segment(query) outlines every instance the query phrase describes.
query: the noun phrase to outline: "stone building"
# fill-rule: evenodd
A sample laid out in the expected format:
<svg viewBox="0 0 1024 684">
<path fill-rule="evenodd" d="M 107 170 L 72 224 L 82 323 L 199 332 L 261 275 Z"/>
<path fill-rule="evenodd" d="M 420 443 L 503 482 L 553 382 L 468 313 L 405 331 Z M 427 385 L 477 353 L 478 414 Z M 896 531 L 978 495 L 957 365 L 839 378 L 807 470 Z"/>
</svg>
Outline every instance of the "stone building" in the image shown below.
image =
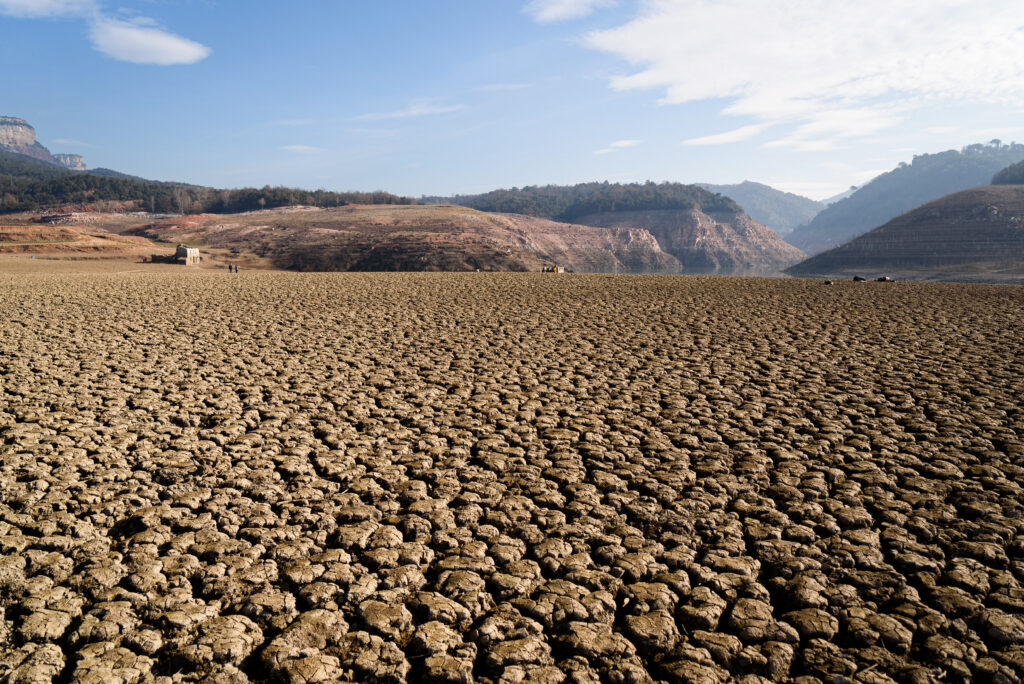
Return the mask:
<svg viewBox="0 0 1024 684">
<path fill-rule="evenodd" d="M 174 255 L 161 255 L 153 254 L 150 259 L 152 263 L 173 263 L 181 265 L 197 265 L 201 263 L 202 259 L 198 248 L 188 246 L 180 243 L 177 247 Z"/>
</svg>

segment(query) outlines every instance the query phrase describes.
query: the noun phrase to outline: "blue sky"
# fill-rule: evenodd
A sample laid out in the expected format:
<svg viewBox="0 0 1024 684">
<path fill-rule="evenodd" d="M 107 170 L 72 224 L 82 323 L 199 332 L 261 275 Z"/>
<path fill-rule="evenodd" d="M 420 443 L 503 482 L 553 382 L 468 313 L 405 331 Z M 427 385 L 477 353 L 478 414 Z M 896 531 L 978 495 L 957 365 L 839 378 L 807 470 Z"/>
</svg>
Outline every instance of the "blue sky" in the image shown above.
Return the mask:
<svg viewBox="0 0 1024 684">
<path fill-rule="evenodd" d="M 733 183 L 748 179 L 818 198 L 838 193 L 919 154 L 998 139 L 1024 140 L 1024 3 L 995 0 L 860 0 L 856 3 L 808 0 L 418 0 L 264 2 L 255 0 L 0 0 L 0 57 L 4 64 L 0 113 L 28 119 L 51 152 L 81 152 L 89 163 L 151 178 L 230 187 L 271 184 L 338 190 L 379 188 L 407 195 L 470 193 L 502 187 L 595 180 Z"/>
</svg>

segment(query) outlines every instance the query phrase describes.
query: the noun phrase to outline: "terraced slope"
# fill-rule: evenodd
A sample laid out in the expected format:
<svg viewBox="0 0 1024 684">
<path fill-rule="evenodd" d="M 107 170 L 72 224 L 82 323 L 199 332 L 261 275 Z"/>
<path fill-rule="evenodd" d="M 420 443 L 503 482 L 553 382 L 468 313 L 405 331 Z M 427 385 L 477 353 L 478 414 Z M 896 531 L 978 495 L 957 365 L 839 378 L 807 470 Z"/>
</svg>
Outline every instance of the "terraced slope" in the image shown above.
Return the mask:
<svg viewBox="0 0 1024 684">
<path fill-rule="evenodd" d="M 0 274 L 0 619 L 0 678 L 12 681 L 441 681 L 650 682 L 800 681 L 921 682 L 1016 681 L 1024 674 L 1024 495 L 1024 359 L 1020 353 L 1024 295 L 1018 287 L 899 283 L 824 286 L 801 280 L 514 274 L 316 274 L 141 271 L 121 274 Z"/>
<path fill-rule="evenodd" d="M 139 235 L 166 242 L 186 241 L 213 247 L 247 251 L 267 259 L 280 269 L 307 271 L 463 271 L 468 270 L 537 271 L 555 264 L 581 272 L 674 273 L 682 269 L 677 259 L 663 251 L 648 231 L 630 227 L 607 229 L 563 223 L 512 214 L 490 214 L 462 207 L 429 205 L 412 206 L 354 205 L 328 210 L 303 208 L 230 215 L 201 215 L 165 220 L 135 231 Z"/>
<path fill-rule="evenodd" d="M 900 216 L 886 224 L 841 246 L 813 257 L 788 269 L 789 274 L 804 276 L 857 274 L 872 277 L 888 275 L 902 278 L 1024 282 L 1024 186 L 990 186 L 954 193 Z"/>
</svg>

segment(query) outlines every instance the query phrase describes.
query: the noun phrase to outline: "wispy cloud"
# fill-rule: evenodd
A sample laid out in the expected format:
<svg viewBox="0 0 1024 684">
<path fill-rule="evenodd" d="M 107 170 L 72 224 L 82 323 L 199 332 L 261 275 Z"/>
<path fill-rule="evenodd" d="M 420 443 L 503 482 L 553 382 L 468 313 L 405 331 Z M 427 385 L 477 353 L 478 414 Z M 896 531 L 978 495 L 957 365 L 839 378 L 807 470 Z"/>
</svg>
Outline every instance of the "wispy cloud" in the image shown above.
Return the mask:
<svg viewBox="0 0 1024 684">
<path fill-rule="evenodd" d="M 143 19 L 125 20 L 102 18 L 91 23 L 89 37 L 95 49 L 118 60 L 141 64 L 150 64 L 164 66 L 195 63 L 207 57 L 211 52 L 209 48 L 201 44 L 165 31 L 157 27 L 150 21 Z"/>
<path fill-rule="evenodd" d="M 866 0 L 841 4 L 828 0 L 642 0 L 637 17 L 619 27 L 588 33 L 583 42 L 590 47 L 622 58 L 631 71 L 610 81 L 615 89 L 651 89 L 662 92 L 661 103 L 673 104 L 721 99 L 729 102 L 721 112 L 753 119 L 759 125 L 797 127 L 772 143 L 802 149 L 820 149 L 842 144 L 844 140 L 872 135 L 903 120 L 912 110 L 937 103 L 966 101 L 1016 105 L 1024 104 L 1024 40 L 1020 39 L 1024 18 L 1024 4 L 1002 0 L 937 0 L 931 4 L 904 0 Z M 755 129 L 746 127 L 717 136 L 706 136 L 700 144 L 716 144 Z"/>
<path fill-rule="evenodd" d="M 614 0 L 531 0 L 523 10 L 539 23 L 550 23 L 583 17 L 590 14 L 598 8 L 614 4 Z"/>
<path fill-rule="evenodd" d="M 0 0 L 0 14 L 28 19 L 51 18 L 76 18 L 87 22 L 89 40 L 96 50 L 112 58 L 133 63 L 159 65 L 163 66 L 196 63 L 211 54 L 210 48 L 194 41 L 174 34 L 160 27 L 153 21 L 144 17 L 121 19 L 108 16 L 98 0 Z"/>
<path fill-rule="evenodd" d="M 78 147 L 94 147 L 89 143 L 74 139 L 56 138 L 51 141 L 56 144 L 67 145 L 72 145 Z"/>
<path fill-rule="evenodd" d="M 636 146 L 642 142 L 642 141 L 634 139 L 623 139 L 611 143 L 606 147 L 594 151 L 595 154 L 601 155 Z"/>
<path fill-rule="evenodd" d="M 734 143 L 744 141 L 754 137 L 762 133 L 769 126 L 766 124 L 755 124 L 738 128 L 722 133 L 688 139 L 683 141 L 683 145 L 694 146 L 707 146 Z"/>
<path fill-rule="evenodd" d="M 421 100 L 413 103 L 404 109 L 388 112 L 362 114 L 352 119 L 359 121 L 371 121 L 413 118 L 451 113 L 465 109 L 465 105 L 460 104 L 450 105 L 438 104 L 430 100 Z"/>
<path fill-rule="evenodd" d="M 321 147 L 296 144 L 285 145 L 280 148 L 282 150 L 299 153 L 310 153 L 323 151 Z"/>
<path fill-rule="evenodd" d="M 95 0 L 0 0 L 0 13 L 12 16 L 26 18 L 39 18 L 84 15 L 98 9 Z"/>
</svg>

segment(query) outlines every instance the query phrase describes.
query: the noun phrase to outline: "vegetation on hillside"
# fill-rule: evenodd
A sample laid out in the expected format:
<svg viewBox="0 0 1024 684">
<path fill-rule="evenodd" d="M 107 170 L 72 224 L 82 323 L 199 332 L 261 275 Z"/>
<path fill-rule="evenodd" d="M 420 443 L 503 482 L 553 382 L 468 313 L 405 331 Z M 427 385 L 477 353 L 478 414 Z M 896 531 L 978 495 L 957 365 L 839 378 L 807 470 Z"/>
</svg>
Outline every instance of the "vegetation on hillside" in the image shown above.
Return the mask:
<svg viewBox="0 0 1024 684">
<path fill-rule="evenodd" d="M 369 192 L 332 192 L 324 190 L 312 191 L 281 187 L 222 189 L 178 183 L 151 181 L 104 170 L 100 174 L 71 171 L 15 153 L 0 151 L 0 213 L 38 210 L 48 207 L 71 204 L 85 204 L 103 201 L 132 201 L 139 210 L 163 213 L 231 213 L 296 205 L 335 207 L 353 203 L 366 204 L 412 204 L 413 200 L 381 191 Z"/>
<path fill-rule="evenodd" d="M 825 208 L 826 204 L 798 195 L 782 191 L 760 183 L 745 181 L 739 184 L 728 185 L 698 184 L 704 189 L 727 196 L 737 202 L 749 216 L 771 228 L 780 234 L 785 234 L 808 222 Z"/>
<path fill-rule="evenodd" d="M 910 164 L 903 163 L 895 169 L 877 177 L 850 196 L 826 208 L 807 224 L 796 229 L 787 238 L 791 243 L 812 254 L 843 243 L 925 203 L 954 192 L 989 184 L 994 174 L 1009 165 L 1024 160 L 1024 145 L 1013 143 L 1006 146 L 996 139 L 987 144 L 973 144 L 962 149 L 916 156 Z"/>
<path fill-rule="evenodd" d="M 997 173 L 996 173 L 992 180 L 992 185 L 1019 185 L 1024 184 L 1024 161 L 1006 167 Z"/>
<path fill-rule="evenodd" d="M 457 195 L 453 197 L 423 197 L 422 201 L 432 203 L 451 203 L 489 212 L 513 213 L 570 222 L 585 215 L 610 212 L 674 209 L 699 209 L 705 212 L 725 211 L 732 212 L 741 211 L 740 207 L 731 199 L 696 186 L 676 183 L 657 183 L 649 182 L 628 184 L 601 182 L 584 183 L 571 186 L 546 185 L 496 190 L 478 195 Z"/>
</svg>

